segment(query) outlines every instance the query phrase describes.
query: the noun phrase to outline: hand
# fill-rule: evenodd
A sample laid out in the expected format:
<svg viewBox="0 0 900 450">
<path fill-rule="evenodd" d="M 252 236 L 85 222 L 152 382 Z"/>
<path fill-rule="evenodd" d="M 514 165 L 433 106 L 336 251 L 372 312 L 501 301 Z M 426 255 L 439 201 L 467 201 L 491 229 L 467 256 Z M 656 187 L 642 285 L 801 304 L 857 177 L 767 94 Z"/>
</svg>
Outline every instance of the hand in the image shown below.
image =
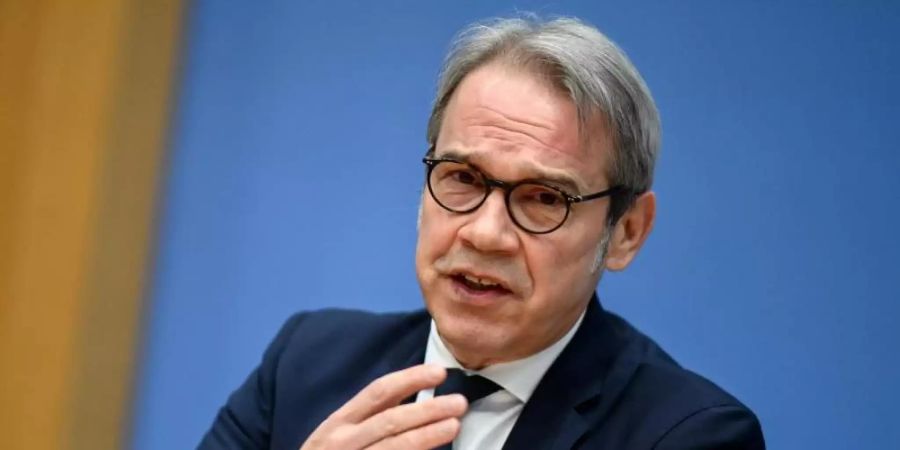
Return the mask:
<svg viewBox="0 0 900 450">
<path fill-rule="evenodd" d="M 451 442 L 459 432 L 460 424 L 459 419 L 467 409 L 466 398 L 458 394 L 435 397 L 424 402 L 400 405 L 401 401 L 422 390 L 436 387 L 446 379 L 446 370 L 441 367 L 423 364 L 388 374 L 372 382 L 340 408 L 329 416 L 308 438 L 300 450 L 343 450 L 430 449 Z"/>
</svg>

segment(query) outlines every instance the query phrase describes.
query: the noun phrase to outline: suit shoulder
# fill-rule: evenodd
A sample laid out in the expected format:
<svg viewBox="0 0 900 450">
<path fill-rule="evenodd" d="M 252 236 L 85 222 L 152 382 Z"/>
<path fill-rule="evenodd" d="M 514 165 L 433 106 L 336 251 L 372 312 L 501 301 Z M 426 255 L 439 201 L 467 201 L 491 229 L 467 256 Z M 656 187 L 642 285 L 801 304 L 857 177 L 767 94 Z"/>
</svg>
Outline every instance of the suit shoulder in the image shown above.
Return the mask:
<svg viewBox="0 0 900 450">
<path fill-rule="evenodd" d="M 742 405 L 740 401 L 710 380 L 699 374 L 683 367 L 652 339 L 621 318 L 609 313 L 610 322 L 623 342 L 619 363 L 632 367 L 633 373 L 629 388 L 640 390 L 645 397 L 659 401 L 675 401 L 703 406 L 712 406 L 725 404 Z"/>
<path fill-rule="evenodd" d="M 279 360 L 279 369 L 290 372 L 306 370 L 311 364 L 316 365 L 320 371 L 357 368 L 367 363 L 373 365 L 377 363 L 377 358 L 389 350 L 398 352 L 413 345 L 409 342 L 425 341 L 431 318 L 425 310 L 406 312 L 380 313 L 346 309 L 323 309 L 296 313 L 285 324 L 276 341 L 280 341 Z"/>
<path fill-rule="evenodd" d="M 375 312 L 357 309 L 335 308 L 325 308 L 316 310 L 300 311 L 293 314 L 287 321 L 302 321 L 308 323 L 316 323 L 333 326 L 348 324 L 367 326 L 380 326 L 412 320 L 420 320 L 428 315 L 425 310 L 404 311 L 398 312 Z"/>
<path fill-rule="evenodd" d="M 674 430 L 702 421 L 708 421 L 721 417 L 730 418 L 737 422 L 753 425 L 758 429 L 758 420 L 752 411 L 738 399 L 707 378 L 680 365 L 653 340 L 617 316 L 610 314 L 610 322 L 624 342 L 617 365 L 628 368 L 631 374 L 618 402 L 618 409 L 653 429 L 648 435 L 664 436 Z"/>
<path fill-rule="evenodd" d="M 328 339 L 335 343 L 339 343 L 341 337 L 348 337 L 352 336 L 356 339 L 367 336 L 372 337 L 380 335 L 395 335 L 422 326 L 430 320 L 430 316 L 423 310 L 404 312 L 393 312 L 381 313 L 350 309 L 328 308 L 324 309 L 298 312 L 289 318 L 283 327 L 281 333 L 287 332 L 291 335 L 290 341 L 302 340 L 308 344 L 313 343 L 319 339 Z"/>
</svg>

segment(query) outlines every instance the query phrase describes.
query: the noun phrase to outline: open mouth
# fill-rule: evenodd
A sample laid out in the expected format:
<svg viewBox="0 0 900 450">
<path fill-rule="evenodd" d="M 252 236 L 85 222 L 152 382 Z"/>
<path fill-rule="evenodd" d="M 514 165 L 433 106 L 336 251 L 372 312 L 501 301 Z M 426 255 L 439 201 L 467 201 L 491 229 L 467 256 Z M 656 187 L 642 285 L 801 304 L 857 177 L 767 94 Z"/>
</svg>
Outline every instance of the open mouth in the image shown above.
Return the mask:
<svg viewBox="0 0 900 450">
<path fill-rule="evenodd" d="M 468 290 L 477 293 L 484 293 L 507 294 L 511 292 L 500 284 L 490 280 L 460 273 L 450 276 L 454 281 L 463 286 Z"/>
</svg>

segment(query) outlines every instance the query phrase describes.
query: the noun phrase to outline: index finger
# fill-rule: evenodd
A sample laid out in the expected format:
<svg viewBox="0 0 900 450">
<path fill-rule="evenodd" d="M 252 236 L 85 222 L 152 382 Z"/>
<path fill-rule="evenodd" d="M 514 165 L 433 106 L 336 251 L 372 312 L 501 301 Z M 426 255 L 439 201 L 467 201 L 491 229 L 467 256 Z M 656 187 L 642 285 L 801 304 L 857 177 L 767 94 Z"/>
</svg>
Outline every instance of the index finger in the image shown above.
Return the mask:
<svg viewBox="0 0 900 450">
<path fill-rule="evenodd" d="M 423 364 L 387 374 L 375 380 L 357 394 L 334 413 L 333 417 L 353 423 L 358 423 L 390 407 L 398 405 L 402 400 L 421 390 L 435 387 L 444 381 L 446 377 L 446 370 L 442 367 L 430 364 Z"/>
</svg>

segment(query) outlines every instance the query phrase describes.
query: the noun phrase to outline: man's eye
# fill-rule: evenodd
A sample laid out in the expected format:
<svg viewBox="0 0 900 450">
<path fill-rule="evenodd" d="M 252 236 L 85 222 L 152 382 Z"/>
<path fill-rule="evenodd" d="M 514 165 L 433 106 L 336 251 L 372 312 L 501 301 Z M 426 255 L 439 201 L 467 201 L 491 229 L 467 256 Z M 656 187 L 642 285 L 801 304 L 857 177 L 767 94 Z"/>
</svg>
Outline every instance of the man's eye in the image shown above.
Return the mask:
<svg viewBox="0 0 900 450">
<path fill-rule="evenodd" d="M 451 174 L 452 178 L 456 181 L 463 184 L 469 184 L 467 185 L 475 184 L 477 180 L 475 174 L 469 171 L 464 171 L 460 170 L 455 172 Z"/>
<path fill-rule="evenodd" d="M 537 194 L 537 199 L 540 203 L 545 205 L 552 206 L 557 205 L 561 200 L 558 194 L 547 192 L 542 192 Z"/>
<path fill-rule="evenodd" d="M 535 207 L 551 207 L 555 208 L 562 205 L 566 202 L 559 193 L 546 188 L 532 185 L 522 185 L 515 193 L 515 200 Z"/>
</svg>

